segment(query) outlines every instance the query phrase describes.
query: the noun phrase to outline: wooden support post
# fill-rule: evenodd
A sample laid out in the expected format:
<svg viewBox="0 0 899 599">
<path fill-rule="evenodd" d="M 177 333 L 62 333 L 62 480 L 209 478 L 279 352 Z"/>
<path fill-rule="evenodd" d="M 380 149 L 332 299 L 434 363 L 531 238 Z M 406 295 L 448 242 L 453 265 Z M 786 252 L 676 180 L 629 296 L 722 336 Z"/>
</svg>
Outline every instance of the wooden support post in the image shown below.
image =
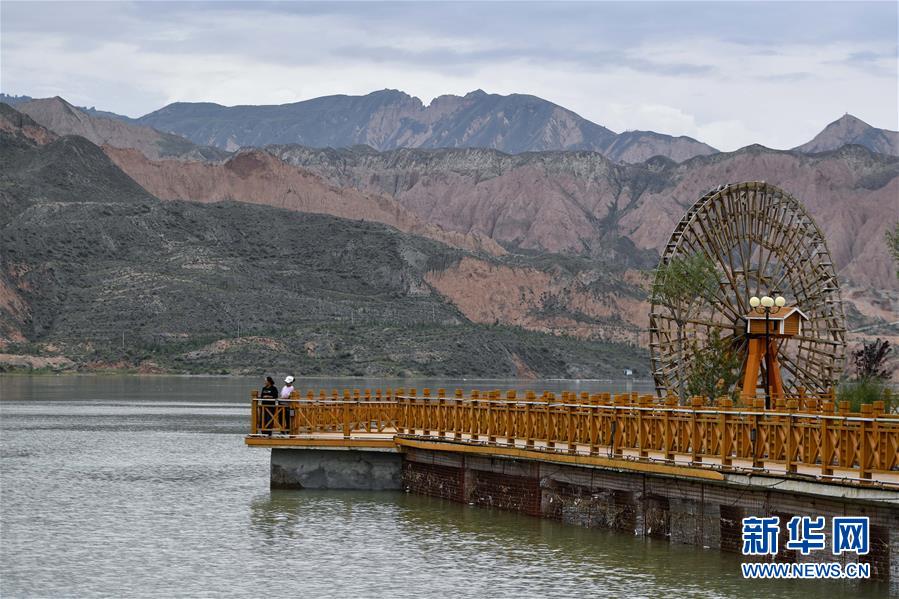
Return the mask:
<svg viewBox="0 0 899 599">
<path fill-rule="evenodd" d="M 496 442 L 495 432 L 494 417 L 494 403 L 492 399 L 487 399 L 487 435 L 488 443 L 492 444 Z"/>
<path fill-rule="evenodd" d="M 568 422 L 566 441 L 567 441 L 568 453 L 572 454 L 576 453 L 575 420 L 576 407 L 572 405 L 567 405 L 565 409 Z"/>
<path fill-rule="evenodd" d="M 859 456 L 858 460 L 859 464 L 859 478 L 866 480 L 871 480 L 872 458 L 872 439 L 873 433 L 870 419 L 873 417 L 873 406 L 870 404 L 862 404 L 860 412 L 863 419 L 859 422 Z"/>
<path fill-rule="evenodd" d="M 666 397 L 663 418 L 663 453 L 665 461 L 674 463 L 674 445 L 675 439 L 673 427 L 675 426 L 674 414 L 672 411 L 676 404 L 677 399 L 673 397 Z"/>
<path fill-rule="evenodd" d="M 702 463 L 702 456 L 700 449 L 702 446 L 702 435 L 701 426 L 697 410 L 702 407 L 703 399 L 700 397 L 693 397 L 691 400 L 691 406 L 692 410 L 691 415 L 691 461 L 694 463 Z"/>
<path fill-rule="evenodd" d="M 453 440 L 458 441 L 462 440 L 462 421 L 463 391 L 460 389 L 456 389 L 454 393 L 453 412 Z"/>
<path fill-rule="evenodd" d="M 342 405 L 343 427 L 343 435 L 345 439 L 350 438 L 349 407 L 349 401 L 344 401 Z"/>
<path fill-rule="evenodd" d="M 766 367 L 770 373 L 770 381 L 771 387 L 770 392 L 772 398 L 785 398 L 785 396 L 777 352 L 776 340 L 771 340 L 766 351 Z"/>
<path fill-rule="evenodd" d="M 821 464 L 821 475 L 829 476 L 833 474 L 832 462 L 833 460 L 834 446 L 832 438 L 831 418 L 822 418 L 820 421 L 820 442 Z"/>
<path fill-rule="evenodd" d="M 529 392 L 524 408 L 525 432 L 525 444 L 526 448 L 534 448 L 534 418 L 532 410 L 532 401 L 534 400 L 533 393 Z"/>
<path fill-rule="evenodd" d="M 733 425 L 730 421 L 728 411 L 732 409 L 733 401 L 727 398 L 719 399 L 719 410 L 720 408 L 718 427 L 719 425 L 719 445 L 721 466 L 730 466 L 732 463 L 731 454 L 733 442 L 735 435 L 731 429 Z"/>
<path fill-rule="evenodd" d="M 403 388 L 399 388 L 394 391 L 394 399 L 397 403 L 397 412 L 398 416 L 397 421 L 397 434 L 406 434 L 410 432 L 407 426 L 409 420 L 408 407 L 408 403 L 403 396 Z M 388 395 L 390 395 L 391 390 L 388 388 Z"/>
<path fill-rule="evenodd" d="M 786 442 L 785 455 L 786 459 L 785 468 L 787 473 L 796 473 L 797 452 L 800 450 L 796 440 L 798 429 L 796 422 L 798 403 L 796 400 L 790 400 L 786 402 L 786 408 L 789 414 L 786 418 L 787 427 L 786 428 Z M 784 400 L 779 399 L 778 403 Z"/>
<path fill-rule="evenodd" d="M 637 440 L 639 458 L 644 458 L 648 457 L 648 451 L 647 447 L 649 443 L 646 429 L 651 421 L 651 416 L 648 411 L 641 409 L 637 411 L 638 436 Z M 639 407 L 644 408 L 649 408 L 651 399 L 644 396 L 639 398 Z"/>
<path fill-rule="evenodd" d="M 761 362 L 765 352 L 764 347 L 764 340 L 760 338 L 749 338 L 748 353 L 742 386 L 741 396 L 744 400 L 755 397 L 758 385 L 759 373 Z"/>
</svg>

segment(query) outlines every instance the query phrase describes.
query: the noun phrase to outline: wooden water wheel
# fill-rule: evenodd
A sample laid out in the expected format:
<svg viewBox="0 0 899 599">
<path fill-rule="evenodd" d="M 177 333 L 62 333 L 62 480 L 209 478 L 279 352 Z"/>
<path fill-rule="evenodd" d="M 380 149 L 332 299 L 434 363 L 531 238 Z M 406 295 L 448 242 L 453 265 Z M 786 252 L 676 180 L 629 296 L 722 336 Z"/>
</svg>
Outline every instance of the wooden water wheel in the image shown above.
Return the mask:
<svg viewBox="0 0 899 599">
<path fill-rule="evenodd" d="M 842 371 L 845 353 L 845 318 L 835 270 L 822 233 L 800 203 L 785 191 L 762 181 L 724 185 L 712 190 L 692 205 L 677 225 L 662 254 L 660 266 L 679 256 L 703 255 L 714 264 L 718 278 L 718 288 L 713 297 L 697 298 L 689 303 L 681 334 L 687 341 L 682 352 L 677 349 L 678 329 L 671 306 L 658 300 L 654 293 L 650 315 L 650 350 L 654 380 L 659 395 L 677 394 L 680 381 L 714 329 L 735 350 L 745 356 L 748 342 L 745 316 L 751 311 L 749 300 L 751 296 L 781 295 L 808 315 L 801 334 L 778 348 L 784 387 L 789 394 L 801 387 L 811 394 L 823 393 L 830 389 Z"/>
</svg>

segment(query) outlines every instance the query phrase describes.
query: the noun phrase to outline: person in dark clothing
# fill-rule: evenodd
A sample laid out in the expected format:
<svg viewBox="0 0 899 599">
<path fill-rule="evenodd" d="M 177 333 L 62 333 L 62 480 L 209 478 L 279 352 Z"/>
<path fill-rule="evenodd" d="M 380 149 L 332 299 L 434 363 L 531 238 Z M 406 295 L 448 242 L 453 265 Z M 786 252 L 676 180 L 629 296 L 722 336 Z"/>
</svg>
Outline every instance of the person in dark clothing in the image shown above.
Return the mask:
<svg viewBox="0 0 899 599">
<path fill-rule="evenodd" d="M 273 378 L 269 376 L 265 380 L 265 385 L 261 391 L 260 398 L 265 399 L 277 399 L 279 395 L 278 388 L 275 386 Z"/>
<path fill-rule="evenodd" d="M 262 389 L 260 395 L 260 399 L 267 400 L 261 402 L 262 410 L 262 419 L 263 423 L 269 422 L 272 416 L 272 412 L 276 405 L 276 400 L 279 396 L 279 390 L 275 385 L 272 377 L 268 376 Z M 273 431 L 269 428 L 264 428 L 262 432 L 271 437 Z"/>
</svg>

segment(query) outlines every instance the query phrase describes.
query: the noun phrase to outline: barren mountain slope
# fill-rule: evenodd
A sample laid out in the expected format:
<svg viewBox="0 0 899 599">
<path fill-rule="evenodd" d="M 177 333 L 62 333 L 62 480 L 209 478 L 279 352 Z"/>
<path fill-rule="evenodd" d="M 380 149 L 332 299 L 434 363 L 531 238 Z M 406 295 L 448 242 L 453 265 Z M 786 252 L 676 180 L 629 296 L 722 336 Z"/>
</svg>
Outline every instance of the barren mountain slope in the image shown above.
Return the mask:
<svg viewBox="0 0 899 599">
<path fill-rule="evenodd" d="M 685 209 L 715 184 L 762 179 L 786 189 L 804 203 L 824 232 L 842 277 L 859 284 L 895 290 L 897 283 L 883 240 L 883 231 L 899 215 L 899 159 L 874 153 L 855 145 L 834 152 L 811 156 L 752 146 L 736 152 L 695 158 L 680 164 L 658 158 L 639 165 L 616 165 L 595 152 L 533 153 L 512 156 L 489 150 L 399 150 L 382 154 L 361 147 L 344 150 L 315 150 L 294 146 L 274 146 L 267 150 L 292 163 L 316 171 L 336 184 L 392 194 L 403 205 L 426 220 L 456 231 L 485 233 L 502 244 L 522 249 L 580 253 L 585 251 L 600 258 L 609 251 L 609 238 L 627 237 L 640 248 L 660 250 Z"/>
<path fill-rule="evenodd" d="M 107 147 L 103 149 L 117 165 L 146 189 L 161 199 L 212 202 L 231 200 L 267 205 L 296 211 L 325 214 L 351 219 L 384 223 L 400 230 L 429 237 L 456 247 L 498 255 L 504 253 L 503 249 L 489 237 L 478 233 L 468 234 L 444 230 L 438 225 L 432 225 L 411 213 L 389 196 L 349 189 L 341 189 L 329 184 L 317 175 L 285 163 L 268 153 L 252 150 L 239 153 L 223 163 L 208 163 L 165 160 L 151 161 L 137 151 Z"/>
<path fill-rule="evenodd" d="M 810 153 L 814 153 L 835 150 L 845 145 L 852 144 L 862 145 L 872 151 L 895 156 L 899 156 L 899 132 L 874 127 L 848 113 L 839 119 L 831 123 L 813 139 L 805 144 L 798 146 L 795 150 Z"/>
<path fill-rule="evenodd" d="M 24 136 L 0 129 L 0 317 L 0 370 L 9 364 L 73 364 L 59 356 L 69 356 L 82 367 L 168 369 L 196 372 L 257 372 L 260 367 L 326 374 L 607 377 L 626 364 L 646 374 L 646 358 L 634 347 L 525 331 L 521 328 L 474 323 L 426 280 L 445 270 L 451 274 L 461 259 L 499 266 L 495 258 L 478 256 L 379 224 L 237 202 L 201 203 L 157 200 L 116 167 L 98 147 L 80 136 L 65 136 L 42 145 Z M 564 306 L 562 289 L 554 299 L 551 288 L 540 306 L 575 315 L 576 305 Z M 574 271 L 560 265 L 536 267 L 533 260 L 524 272 L 553 271 L 552 280 L 571 279 Z M 569 285 L 588 293 L 599 288 L 585 281 Z M 484 280 L 457 280 L 456 287 L 484 285 Z"/>
<path fill-rule="evenodd" d="M 60 97 L 37 99 L 17 104 L 16 110 L 31 117 L 35 121 L 58 135 L 79 135 L 99 145 L 107 145 L 120 148 L 133 148 L 152 158 L 173 157 L 202 160 L 222 158 L 227 154 L 217 149 L 197 146 L 181 136 L 159 132 L 149 127 L 132 124 L 116 119 L 93 115 L 73 106 Z"/>
<path fill-rule="evenodd" d="M 899 219 L 899 159 L 872 153 L 859 146 L 847 146 L 837 151 L 817 156 L 807 156 L 753 147 L 731 154 L 692 161 L 673 167 L 665 190 L 647 192 L 632 212 L 622 218 L 620 227 L 640 246 L 661 247 L 685 208 L 705 191 L 709 182 L 731 182 L 751 180 L 763 180 L 781 187 L 801 201 L 823 232 L 839 274 L 844 282 L 883 289 L 899 289 L 893 264 L 885 246 L 884 235 L 886 228 Z"/>
</svg>

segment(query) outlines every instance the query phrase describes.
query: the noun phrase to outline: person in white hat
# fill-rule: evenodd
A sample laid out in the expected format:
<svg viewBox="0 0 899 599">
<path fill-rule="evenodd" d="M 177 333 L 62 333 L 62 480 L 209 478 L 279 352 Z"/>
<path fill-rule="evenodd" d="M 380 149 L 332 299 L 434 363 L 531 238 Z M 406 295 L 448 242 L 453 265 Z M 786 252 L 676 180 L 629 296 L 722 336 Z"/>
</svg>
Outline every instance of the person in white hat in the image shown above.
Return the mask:
<svg viewBox="0 0 899 599">
<path fill-rule="evenodd" d="M 280 396 L 281 399 L 289 399 L 294 390 L 293 384 L 294 380 L 294 376 L 287 376 L 284 381 L 285 383 L 284 387 L 281 389 Z"/>
</svg>

